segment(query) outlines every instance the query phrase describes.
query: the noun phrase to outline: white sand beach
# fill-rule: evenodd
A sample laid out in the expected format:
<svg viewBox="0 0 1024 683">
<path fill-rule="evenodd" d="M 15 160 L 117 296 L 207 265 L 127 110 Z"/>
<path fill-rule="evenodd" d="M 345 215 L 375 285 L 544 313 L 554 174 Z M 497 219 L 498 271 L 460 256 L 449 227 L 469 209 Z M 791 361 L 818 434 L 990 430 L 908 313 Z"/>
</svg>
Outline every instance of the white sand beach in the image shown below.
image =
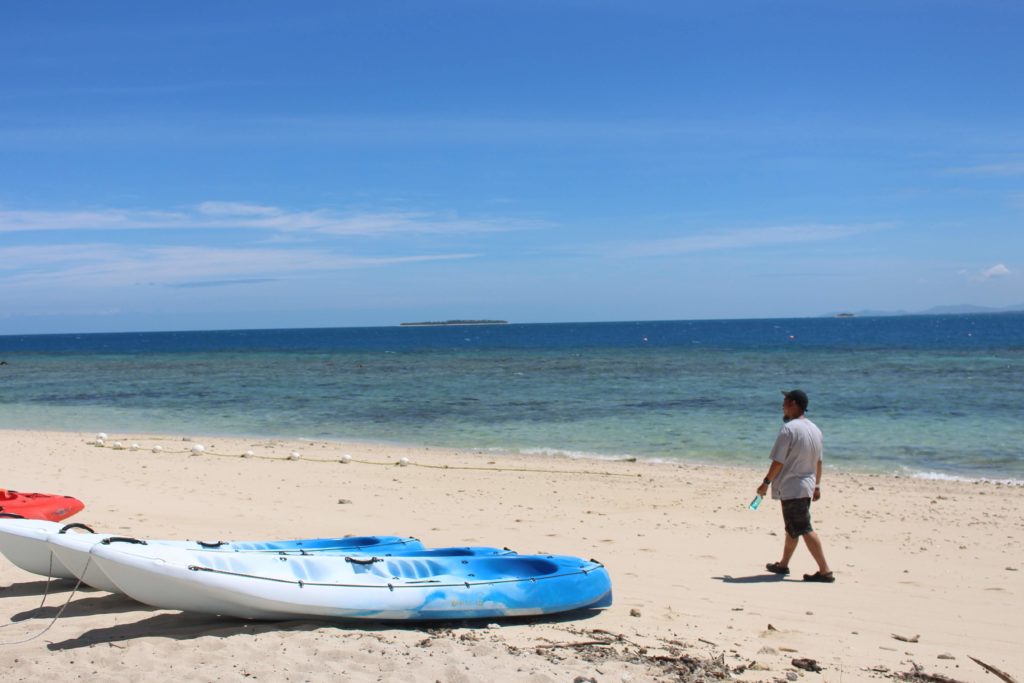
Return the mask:
<svg viewBox="0 0 1024 683">
<path fill-rule="evenodd" d="M 396 625 L 376 623 L 256 622 L 155 610 L 122 597 L 79 588 L 61 618 L 39 638 L 13 645 L 44 630 L 71 593 L 74 582 L 54 583 L 40 609 L 47 581 L 0 560 L 0 664 L 7 680 L 153 681 L 180 678 L 203 681 L 682 681 L 681 672 L 710 658 L 712 669 L 728 666 L 737 680 L 880 681 L 915 669 L 961 681 L 997 681 L 969 656 L 1024 679 L 1024 634 L 1019 615 L 1024 599 L 1024 488 L 1000 483 L 924 480 L 826 470 L 822 499 L 812 511 L 838 582 L 827 586 L 799 581 L 814 565 L 804 548 L 797 549 L 792 576 L 783 581 L 763 571 L 764 563 L 778 559 L 782 544 L 781 514 L 770 500 L 755 512 L 746 508 L 764 472 L 760 462 L 744 468 L 532 457 L 362 444 L 111 434 L 108 442 L 139 443 L 137 452 L 92 446 L 93 434 L 0 430 L 4 488 L 74 495 L 87 505 L 74 519 L 101 531 L 149 538 L 251 539 L 374 534 L 413 535 L 428 545 L 497 545 L 525 552 L 557 552 L 601 560 L 611 573 L 616 603 L 600 612 L 485 624 Z M 794 659 L 814 659 L 823 670 L 818 674 L 793 666 Z M 206 455 L 188 454 L 194 443 L 203 443 Z M 248 449 L 267 459 L 236 457 Z M 344 453 L 361 462 L 337 463 Z"/>
</svg>

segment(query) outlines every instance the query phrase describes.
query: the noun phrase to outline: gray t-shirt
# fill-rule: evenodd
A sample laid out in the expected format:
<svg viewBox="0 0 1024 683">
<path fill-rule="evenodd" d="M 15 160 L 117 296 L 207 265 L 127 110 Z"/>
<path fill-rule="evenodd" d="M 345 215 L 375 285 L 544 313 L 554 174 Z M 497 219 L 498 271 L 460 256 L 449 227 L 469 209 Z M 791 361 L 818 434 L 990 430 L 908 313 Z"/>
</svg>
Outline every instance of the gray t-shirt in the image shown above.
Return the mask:
<svg viewBox="0 0 1024 683">
<path fill-rule="evenodd" d="M 823 447 L 823 438 L 821 430 L 806 417 L 801 417 L 784 424 L 778 435 L 770 456 L 771 460 L 781 463 L 783 467 L 772 483 L 772 498 L 784 500 L 812 497 L 815 485 L 817 463 L 822 459 Z"/>
</svg>

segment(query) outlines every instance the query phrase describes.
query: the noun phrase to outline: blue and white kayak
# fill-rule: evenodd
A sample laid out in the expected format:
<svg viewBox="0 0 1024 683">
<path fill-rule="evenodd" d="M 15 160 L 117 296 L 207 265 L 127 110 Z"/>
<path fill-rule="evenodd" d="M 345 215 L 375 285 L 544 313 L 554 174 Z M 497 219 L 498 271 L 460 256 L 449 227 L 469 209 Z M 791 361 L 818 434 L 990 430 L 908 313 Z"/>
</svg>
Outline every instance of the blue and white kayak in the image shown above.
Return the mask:
<svg viewBox="0 0 1024 683">
<path fill-rule="evenodd" d="M 114 543 L 94 545 L 90 559 L 124 594 L 154 607 L 245 618 L 274 620 L 304 618 L 398 620 L 424 621 L 541 615 L 611 605 L 612 596 L 610 576 L 602 564 L 574 557 L 550 555 L 452 556 L 422 554 L 409 556 L 271 555 L 264 553 L 211 553 L 167 546 Z"/>
<path fill-rule="evenodd" d="M 393 536 L 360 536 L 336 538 L 320 538 L 277 541 L 248 541 L 216 542 L 165 540 L 151 540 L 145 541 L 106 534 L 57 534 L 47 537 L 48 546 L 58 560 L 78 578 L 88 585 L 98 589 L 114 593 L 122 592 L 95 564 L 89 562 L 90 552 L 94 546 L 119 540 L 131 543 L 161 547 L 186 549 L 212 555 L 243 553 L 263 554 L 302 553 L 342 553 L 353 554 L 393 552 L 402 550 L 417 551 L 423 550 L 423 544 L 416 538 Z"/>
<path fill-rule="evenodd" d="M 0 519 L 0 552 L 18 567 L 32 573 L 55 578 L 81 579 L 87 584 L 103 590 L 116 591 L 115 587 L 98 574 L 82 576 L 91 546 L 115 535 L 92 532 L 86 525 L 23 519 Z M 272 541 L 247 541 L 215 542 L 168 540 L 152 540 L 148 543 L 215 552 L 342 552 L 346 553 L 391 552 L 402 550 L 422 550 L 424 545 L 418 540 L 410 537 L 390 536 L 352 536 L 335 538 L 318 538 Z M 84 533 L 68 533 L 76 529 L 83 529 Z"/>
<path fill-rule="evenodd" d="M 124 592 L 100 569 L 98 563 L 90 561 L 92 548 L 97 545 L 124 543 L 190 550 L 198 554 L 214 556 L 228 554 L 268 554 L 280 556 L 297 555 L 348 555 L 359 556 L 372 553 L 380 556 L 403 555 L 428 556 L 463 556 L 515 554 L 512 550 L 487 547 L 425 548 L 418 539 L 393 536 L 368 536 L 337 539 L 306 539 L 294 541 L 204 543 L 193 541 L 147 540 L 100 534 L 55 534 L 48 537 L 49 546 L 55 556 L 73 575 L 92 587 L 112 593 Z"/>
</svg>

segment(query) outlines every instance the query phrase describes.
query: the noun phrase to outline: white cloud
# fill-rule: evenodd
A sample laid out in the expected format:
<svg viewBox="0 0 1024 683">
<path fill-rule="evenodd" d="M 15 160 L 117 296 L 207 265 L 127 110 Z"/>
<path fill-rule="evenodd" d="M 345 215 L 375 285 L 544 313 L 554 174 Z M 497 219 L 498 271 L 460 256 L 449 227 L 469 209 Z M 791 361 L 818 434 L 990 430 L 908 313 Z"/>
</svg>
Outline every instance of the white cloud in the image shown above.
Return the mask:
<svg viewBox="0 0 1024 683">
<path fill-rule="evenodd" d="M 985 164 L 961 167 L 956 167 L 947 169 L 948 173 L 963 175 L 982 175 L 1005 176 L 1024 175 L 1024 161 L 1011 161 L 1001 163 Z"/>
<path fill-rule="evenodd" d="M 367 236 L 386 234 L 451 234 L 486 233 L 540 228 L 546 225 L 540 222 L 497 218 L 466 219 L 456 215 L 409 211 L 377 212 L 347 212 L 325 209 L 291 211 L 269 205 L 221 201 L 204 201 L 192 209 L 180 210 L 139 210 L 114 208 L 76 211 L 0 210 L 0 233 L 7 232 L 108 230 L 203 229 L 217 228 L 232 229 L 249 229 L 285 233 L 303 232 L 338 235 Z"/>
<path fill-rule="evenodd" d="M 22 272 L 51 269 L 60 266 L 107 259 L 112 245 L 94 244 L 65 244 L 67 245 L 35 246 L 25 246 L 0 248 L 0 279 L 4 278 L 4 271 L 15 271 Z"/>
<path fill-rule="evenodd" d="M 214 215 L 221 216 L 225 215 L 236 216 L 275 216 L 281 214 L 281 210 L 276 207 L 235 202 L 211 201 L 206 201 L 199 204 L 197 207 L 199 213 L 207 215 Z"/>
<path fill-rule="evenodd" d="M 980 275 L 982 280 L 989 280 L 995 278 L 1003 277 L 1011 274 L 1011 272 L 1003 263 L 998 263 L 982 271 Z"/>
<path fill-rule="evenodd" d="M 180 212 L 150 211 L 137 211 L 117 209 L 98 209 L 100 210 L 64 211 L 0 210 L 0 232 L 52 231 L 57 230 L 103 230 L 150 229 L 185 226 L 189 219 L 188 215 Z"/>
<path fill-rule="evenodd" d="M 131 247 L 113 244 L 93 245 L 26 246 L 0 249 L 0 263 L 18 265 L 0 270 L 0 285 L 77 288 L 120 287 L 136 285 L 179 286 L 205 282 L 251 281 L 301 277 L 311 274 L 358 268 L 375 267 L 433 261 L 470 259 L 478 255 L 470 253 L 454 253 L 419 255 L 357 256 L 325 252 L 317 249 L 179 247 Z"/>
<path fill-rule="evenodd" d="M 654 241 L 640 242 L 614 248 L 614 253 L 620 256 L 634 257 L 667 256 L 709 251 L 743 249 L 788 244 L 830 241 L 885 228 L 883 224 L 866 225 L 804 224 L 728 230 L 704 233 Z"/>
</svg>

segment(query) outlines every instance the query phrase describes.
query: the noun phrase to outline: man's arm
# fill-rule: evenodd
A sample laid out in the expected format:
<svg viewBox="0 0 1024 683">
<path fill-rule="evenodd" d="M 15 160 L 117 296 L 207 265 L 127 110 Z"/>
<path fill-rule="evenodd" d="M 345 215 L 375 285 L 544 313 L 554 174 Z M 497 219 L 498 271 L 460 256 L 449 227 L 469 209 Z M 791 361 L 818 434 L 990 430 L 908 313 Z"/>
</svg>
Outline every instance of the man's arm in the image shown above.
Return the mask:
<svg viewBox="0 0 1024 683">
<path fill-rule="evenodd" d="M 762 484 L 757 488 L 757 494 L 761 496 L 765 496 L 768 490 L 769 483 L 775 479 L 781 471 L 783 466 L 782 463 L 773 460 Z"/>
<path fill-rule="evenodd" d="M 773 446 L 770 456 L 772 461 L 767 474 L 761 485 L 757 490 L 757 494 L 763 497 L 766 495 L 769 483 L 776 478 L 783 468 L 783 463 L 788 455 L 791 444 L 791 431 L 784 426 L 780 431 Z"/>
<path fill-rule="evenodd" d="M 815 501 L 819 500 L 821 496 L 820 485 L 822 477 L 822 460 L 818 459 L 816 466 L 816 479 L 815 488 L 813 493 L 812 500 Z"/>
</svg>

